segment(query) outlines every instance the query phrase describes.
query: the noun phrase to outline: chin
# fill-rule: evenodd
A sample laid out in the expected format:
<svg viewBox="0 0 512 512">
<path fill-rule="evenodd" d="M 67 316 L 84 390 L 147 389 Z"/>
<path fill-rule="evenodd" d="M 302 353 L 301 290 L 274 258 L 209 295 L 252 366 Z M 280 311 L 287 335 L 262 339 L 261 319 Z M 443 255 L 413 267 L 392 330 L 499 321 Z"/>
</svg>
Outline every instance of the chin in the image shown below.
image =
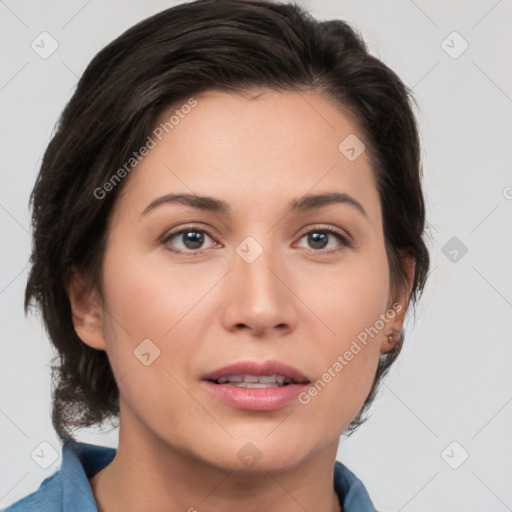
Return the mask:
<svg viewBox="0 0 512 512">
<path fill-rule="evenodd" d="M 272 433 L 269 437 L 267 429 L 260 436 L 244 436 L 233 442 L 229 442 L 229 446 L 219 449 L 218 457 L 213 453 L 214 464 L 221 466 L 226 470 L 239 474 L 255 474 L 267 472 L 278 473 L 288 471 L 299 465 L 307 456 L 307 447 L 301 442 L 299 450 L 296 443 L 286 444 L 283 440 L 277 437 L 272 441 Z"/>
</svg>

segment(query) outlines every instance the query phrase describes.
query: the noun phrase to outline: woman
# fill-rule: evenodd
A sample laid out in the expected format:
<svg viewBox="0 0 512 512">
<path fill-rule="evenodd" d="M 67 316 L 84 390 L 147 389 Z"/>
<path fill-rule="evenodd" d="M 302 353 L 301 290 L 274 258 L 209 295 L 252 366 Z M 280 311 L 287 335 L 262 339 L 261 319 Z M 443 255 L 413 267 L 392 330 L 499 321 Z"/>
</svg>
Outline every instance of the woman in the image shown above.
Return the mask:
<svg viewBox="0 0 512 512">
<path fill-rule="evenodd" d="M 430 259 L 423 239 L 425 223 L 418 135 L 409 92 L 394 72 L 368 53 L 361 38 L 343 21 L 317 22 L 298 6 L 261 1 L 203 0 L 175 6 L 134 26 L 102 50 L 86 69 L 47 149 L 32 196 L 34 243 L 25 307 L 33 301 L 40 307 L 50 338 L 59 355 L 53 400 L 53 425 L 63 441 L 63 466 L 34 492 L 6 510 L 157 511 L 172 510 L 375 511 L 363 483 L 336 458 L 340 436 L 359 427 L 382 379 L 402 348 L 404 317 L 424 287 Z M 71 429 L 90 426 L 119 416 L 119 444 L 117 450 L 76 442 Z"/>
</svg>

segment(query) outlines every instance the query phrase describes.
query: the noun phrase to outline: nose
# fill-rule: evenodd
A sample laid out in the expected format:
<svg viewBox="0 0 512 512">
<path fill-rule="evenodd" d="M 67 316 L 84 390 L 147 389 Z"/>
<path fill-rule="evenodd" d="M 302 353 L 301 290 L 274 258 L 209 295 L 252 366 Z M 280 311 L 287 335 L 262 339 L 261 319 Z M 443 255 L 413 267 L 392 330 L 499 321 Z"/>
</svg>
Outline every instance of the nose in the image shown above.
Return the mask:
<svg viewBox="0 0 512 512">
<path fill-rule="evenodd" d="M 226 301 L 222 315 L 222 321 L 225 329 L 230 332 L 246 330 L 253 336 L 262 338 L 289 333 L 296 328 L 300 300 L 293 292 L 293 279 L 290 268 L 286 268 L 286 263 L 269 249 L 264 249 L 257 259 L 251 262 L 245 260 L 236 253 L 234 268 L 228 273 L 224 284 Z"/>
</svg>

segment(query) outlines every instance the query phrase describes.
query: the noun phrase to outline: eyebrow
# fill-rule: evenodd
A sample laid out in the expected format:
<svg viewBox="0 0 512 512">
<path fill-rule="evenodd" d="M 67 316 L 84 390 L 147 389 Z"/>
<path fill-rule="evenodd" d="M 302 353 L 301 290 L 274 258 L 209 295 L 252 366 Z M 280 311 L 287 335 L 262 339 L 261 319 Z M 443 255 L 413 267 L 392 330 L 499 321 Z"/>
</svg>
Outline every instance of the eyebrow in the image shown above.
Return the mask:
<svg viewBox="0 0 512 512">
<path fill-rule="evenodd" d="M 181 204 L 204 211 L 221 214 L 229 217 L 231 214 L 231 209 L 228 203 L 222 200 L 206 196 L 200 196 L 189 194 L 168 194 L 157 198 L 150 203 L 143 211 L 141 215 L 144 215 L 161 205 L 166 204 Z M 314 210 L 332 204 L 337 203 L 346 204 L 353 207 L 358 210 L 361 214 L 367 218 L 367 214 L 361 203 L 346 193 L 331 192 L 313 195 L 309 194 L 293 200 L 289 203 L 289 210 L 300 212 Z"/>
</svg>

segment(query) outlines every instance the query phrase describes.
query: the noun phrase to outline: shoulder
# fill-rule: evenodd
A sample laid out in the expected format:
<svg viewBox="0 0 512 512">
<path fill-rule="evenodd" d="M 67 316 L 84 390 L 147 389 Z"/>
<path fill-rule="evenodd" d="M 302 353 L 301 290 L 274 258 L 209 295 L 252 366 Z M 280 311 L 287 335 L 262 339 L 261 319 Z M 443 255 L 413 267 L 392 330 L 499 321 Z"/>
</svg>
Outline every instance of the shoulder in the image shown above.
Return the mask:
<svg viewBox="0 0 512 512">
<path fill-rule="evenodd" d="M 71 439 L 66 439 L 63 444 L 62 451 L 62 463 L 60 469 L 54 474 L 44 480 L 37 490 L 17 501 L 6 508 L 2 509 L 3 512 L 25 512 L 29 511 L 48 512 L 98 512 L 88 479 L 109 463 L 114 458 L 116 451 L 115 449 L 75 441 Z"/>
<path fill-rule="evenodd" d="M 62 477 L 60 471 L 44 480 L 38 489 L 13 504 L 1 510 L 7 512 L 23 512 L 35 510 L 43 512 L 50 511 L 58 511 L 63 510 L 57 506 L 62 503 Z"/>
<path fill-rule="evenodd" d="M 374 506 L 367 491 L 365 486 L 359 478 L 343 464 L 339 461 L 336 461 L 334 471 L 334 482 L 335 490 L 343 506 L 344 512 L 378 512 Z"/>
</svg>

